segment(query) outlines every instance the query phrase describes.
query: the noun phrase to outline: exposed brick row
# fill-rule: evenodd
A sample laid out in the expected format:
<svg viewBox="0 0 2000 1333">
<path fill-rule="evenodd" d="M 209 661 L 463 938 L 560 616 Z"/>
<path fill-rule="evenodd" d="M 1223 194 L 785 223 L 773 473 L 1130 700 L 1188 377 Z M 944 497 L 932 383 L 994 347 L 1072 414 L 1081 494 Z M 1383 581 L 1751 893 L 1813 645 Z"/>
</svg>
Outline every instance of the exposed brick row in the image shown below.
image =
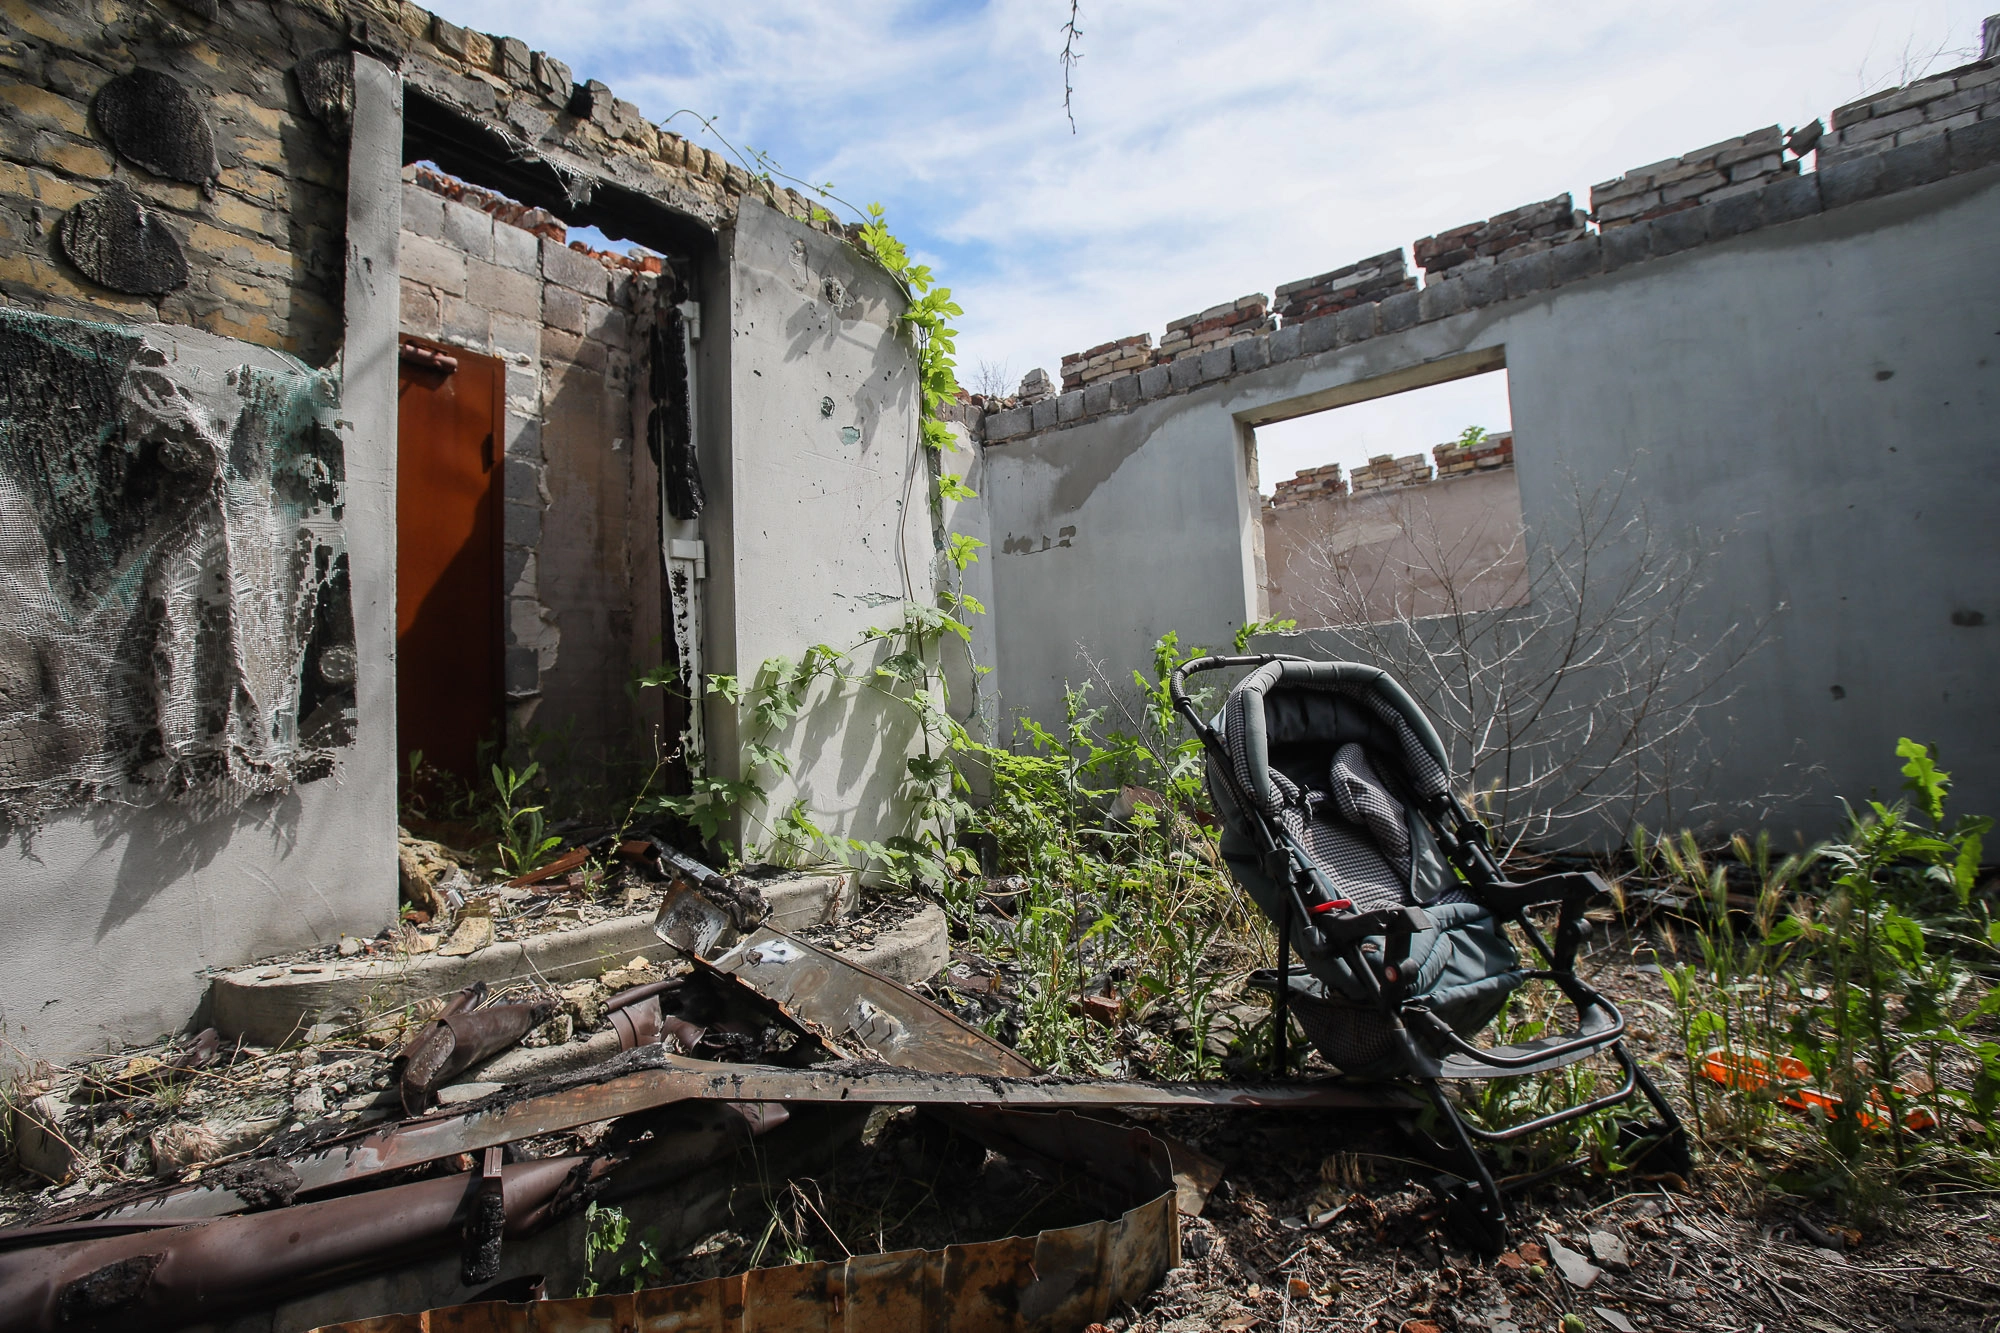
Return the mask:
<svg viewBox="0 0 2000 1333">
<path fill-rule="evenodd" d="M 1592 215 L 1602 231 L 1758 189 L 1781 176 L 1797 174 L 1798 163 L 1784 158 L 1784 136 L 1779 126 L 1773 125 L 1690 153 L 1635 169 L 1591 188 Z"/>
<path fill-rule="evenodd" d="M 1275 290 L 1279 316 L 1286 325 L 1334 313 L 1368 301 L 1377 301 L 1396 293 L 1415 289 L 1415 279 L 1409 274 L 1403 250 L 1399 248 L 1317 276 L 1282 285 Z"/>
<path fill-rule="evenodd" d="M 1832 131 L 1818 142 L 1816 163 L 1822 169 L 1885 149 L 1908 145 L 1971 127 L 1984 120 L 2000 119 L 2000 59 L 1987 59 L 1901 87 L 1877 93 L 1836 109 L 1832 115 Z"/>
<path fill-rule="evenodd" d="M 1432 452 L 1437 477 L 1445 477 L 1508 466 L 1513 463 L 1513 438 L 1510 431 L 1487 436 L 1476 446 L 1464 446 L 1454 442 L 1434 446 Z"/>
<path fill-rule="evenodd" d="M 1268 313 L 1242 320 L 1236 302 L 1175 323 L 1147 366 L 1069 386 L 1058 397 L 988 413 L 980 426 L 983 440 L 996 443 L 1035 434 L 1306 356 L 1312 356 L 1508 300 L 1524 298 L 1648 261 L 2000 163 L 2000 114 L 1897 144 L 1879 135 L 1877 151 L 1823 163 L 1818 172 L 1800 175 L 1791 163 L 1770 171 L 1767 153 L 1748 153 L 1731 164 L 1762 164 L 1739 182 L 1676 201 L 1675 207 L 1643 217 L 1646 209 L 1565 242 L 1432 275 L 1423 289 L 1399 291 L 1318 317 L 1287 321 L 1273 331 Z M 1646 181 L 1631 198 L 1667 188 L 1658 182 L 1669 164 L 1656 164 L 1620 178 Z M 1729 141 L 1739 151 L 1781 144 L 1774 128 Z M 1227 317 L 1227 331 L 1206 347 L 1192 345 L 1194 328 Z M 1717 163 L 1727 150 L 1714 146 L 1673 162 Z"/>
<path fill-rule="evenodd" d="M 1432 464 L 1420 454 L 1399 457 L 1384 454 L 1371 456 L 1367 464 L 1354 470 L 1351 481 L 1352 492 L 1358 495 L 1378 490 L 1423 483 L 1433 479 Z"/>
<path fill-rule="evenodd" d="M 1343 495 L 1348 493 L 1348 484 L 1339 463 L 1332 463 L 1298 471 L 1294 477 L 1277 482 L 1273 489 L 1273 494 L 1266 503 L 1267 507 L 1288 508 L 1329 495 Z"/>
<path fill-rule="evenodd" d="M 1061 375 L 1065 388 L 1072 388 L 1107 376 L 1126 373 L 1152 364 L 1153 352 L 1151 334 L 1141 333 L 1063 357 L 1061 364 Z"/>
<path fill-rule="evenodd" d="M 1417 241 L 1412 248 L 1415 260 L 1429 278 L 1445 276 L 1471 266 L 1490 265 L 1574 240 L 1586 233 L 1586 215 L 1574 209 L 1571 196 L 1567 192 L 1550 200 L 1518 207 L 1480 222 L 1471 223 Z"/>
</svg>

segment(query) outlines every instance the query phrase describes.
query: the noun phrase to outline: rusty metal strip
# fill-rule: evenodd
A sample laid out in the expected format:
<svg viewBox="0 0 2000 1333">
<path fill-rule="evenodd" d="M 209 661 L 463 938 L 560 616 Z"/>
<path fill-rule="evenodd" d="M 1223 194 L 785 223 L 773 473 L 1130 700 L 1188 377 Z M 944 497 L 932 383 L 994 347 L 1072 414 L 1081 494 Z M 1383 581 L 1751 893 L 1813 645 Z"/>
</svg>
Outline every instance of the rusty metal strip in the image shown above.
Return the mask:
<svg viewBox="0 0 2000 1333">
<path fill-rule="evenodd" d="M 568 1333 L 613 1329 L 642 1333 L 1043 1333 L 1072 1333 L 1145 1296 L 1180 1262 L 1178 1219 L 1165 1146 L 1145 1131 L 1102 1125 L 1075 1117 L 992 1114 L 984 1130 L 1039 1155 L 1103 1173 L 1145 1199 L 1111 1219 L 983 1243 L 850 1257 L 844 1261 L 765 1268 L 697 1283 L 610 1296 L 516 1304 L 493 1302 L 325 1325 L 313 1333 Z"/>
</svg>

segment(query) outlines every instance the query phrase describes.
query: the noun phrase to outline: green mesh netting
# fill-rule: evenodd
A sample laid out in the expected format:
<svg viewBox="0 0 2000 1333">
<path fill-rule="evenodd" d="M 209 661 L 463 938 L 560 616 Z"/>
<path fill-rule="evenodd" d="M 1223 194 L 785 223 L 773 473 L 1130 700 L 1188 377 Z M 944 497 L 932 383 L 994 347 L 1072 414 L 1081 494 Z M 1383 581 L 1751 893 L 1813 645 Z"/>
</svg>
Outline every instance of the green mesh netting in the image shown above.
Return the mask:
<svg viewBox="0 0 2000 1333">
<path fill-rule="evenodd" d="M 59 809 L 96 799 L 144 803 L 168 798 L 226 806 L 326 774 L 352 734 L 355 651 L 341 510 L 344 479 L 335 379 L 293 360 L 183 330 L 122 328 L 10 310 L 0 315 L 0 578 L 0 823 L 33 824 Z"/>
</svg>

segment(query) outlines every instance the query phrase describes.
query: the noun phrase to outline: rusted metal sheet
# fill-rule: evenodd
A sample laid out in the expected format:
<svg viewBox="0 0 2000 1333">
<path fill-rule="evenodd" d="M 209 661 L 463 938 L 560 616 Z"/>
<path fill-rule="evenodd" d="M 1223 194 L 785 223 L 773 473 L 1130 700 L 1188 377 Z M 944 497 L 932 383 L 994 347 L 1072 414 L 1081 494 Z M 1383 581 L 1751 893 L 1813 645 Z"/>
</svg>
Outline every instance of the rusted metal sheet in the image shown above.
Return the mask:
<svg viewBox="0 0 2000 1333">
<path fill-rule="evenodd" d="M 1394 1085 L 1358 1083 L 1337 1078 L 1287 1083 L 1151 1083 L 1054 1077 L 1014 1078 L 981 1074 L 935 1074 L 870 1064 L 841 1063 L 796 1069 L 693 1060 L 652 1047 L 625 1054 L 607 1065 L 549 1081 L 541 1092 L 504 1091 L 482 1102 L 337 1141 L 291 1163 L 305 1195 L 453 1155 L 587 1125 L 681 1101 L 812 1102 L 933 1106 L 979 1105 L 1053 1109 L 1115 1108 L 1133 1106 L 1417 1110 L 1425 1104 L 1412 1093 Z M 243 1206 L 231 1191 L 193 1187 L 122 1206 L 106 1215 L 142 1219 L 235 1211 Z"/>
<path fill-rule="evenodd" d="M 1180 1261 L 1178 1220 L 1166 1147 L 1148 1133 L 1070 1117 L 1001 1113 L 986 1116 L 979 1134 L 1016 1144 L 1028 1155 L 1106 1176 L 1115 1192 L 1143 1200 L 1111 1219 L 983 1243 L 852 1257 L 841 1262 L 765 1268 L 702 1282 L 627 1294 L 522 1304 L 484 1303 L 324 1326 L 314 1333 L 580 1333 L 614 1329 L 634 1333 L 1055 1333 L 1072 1333 L 1143 1297 Z"/>
<path fill-rule="evenodd" d="M 803 941 L 765 926 L 710 964 L 743 982 L 810 1030 L 831 1035 L 836 1048 L 857 1043 L 889 1064 L 930 1073 L 983 1073 L 1030 1078 L 1043 1072 L 1008 1047 L 891 980 Z"/>
<path fill-rule="evenodd" d="M 556 1006 L 552 1000 L 481 1006 L 487 989 L 482 981 L 454 995 L 437 1018 L 418 1031 L 394 1061 L 403 1104 L 407 1114 L 418 1115 L 429 1102 L 436 1088 L 474 1065 L 514 1045 L 553 1015 Z"/>
</svg>

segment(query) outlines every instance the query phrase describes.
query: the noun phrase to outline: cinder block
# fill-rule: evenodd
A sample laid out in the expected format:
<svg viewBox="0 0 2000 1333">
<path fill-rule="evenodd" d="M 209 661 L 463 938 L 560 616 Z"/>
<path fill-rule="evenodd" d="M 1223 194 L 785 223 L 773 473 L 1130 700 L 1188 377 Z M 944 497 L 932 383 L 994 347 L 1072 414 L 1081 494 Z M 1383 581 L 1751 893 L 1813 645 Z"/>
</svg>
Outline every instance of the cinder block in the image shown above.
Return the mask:
<svg viewBox="0 0 2000 1333">
<path fill-rule="evenodd" d="M 1039 432 L 1054 428 L 1059 422 L 1059 399 L 1053 397 L 1034 404 L 1032 410 L 1032 431 Z"/>
<path fill-rule="evenodd" d="M 540 238 L 534 233 L 496 220 L 493 229 L 493 260 L 500 265 L 527 273 L 537 273 L 539 269 L 539 256 Z"/>
<path fill-rule="evenodd" d="M 1554 284 L 1553 250 L 1527 254 L 1505 262 L 1497 269 L 1505 295 L 1509 298 L 1517 298 L 1545 290 Z"/>
<path fill-rule="evenodd" d="M 1201 382 L 1200 357 L 1185 356 L 1175 360 L 1169 367 L 1169 380 L 1171 389 L 1175 391 L 1185 391 L 1195 387 Z"/>
<path fill-rule="evenodd" d="M 1339 346 L 1364 341 L 1376 335 L 1381 303 L 1369 302 L 1345 309 L 1332 317 Z M 1399 297 L 1411 293 L 1397 293 Z M 1316 325 L 1324 321 L 1312 321 Z"/>
<path fill-rule="evenodd" d="M 536 463 L 517 457 L 511 457 L 505 460 L 503 471 L 505 499 L 510 502 L 540 505 L 540 487 L 542 468 Z"/>
<path fill-rule="evenodd" d="M 1032 410 L 1024 407 L 992 413 L 986 416 L 983 423 L 985 440 L 990 443 L 1015 438 L 1028 432 L 1032 422 Z"/>
<path fill-rule="evenodd" d="M 1234 373 L 1246 373 L 1264 368 L 1270 363 L 1269 339 L 1265 336 L 1253 336 L 1235 343 L 1231 349 Z"/>
<path fill-rule="evenodd" d="M 1822 207 L 1830 209 L 1871 197 L 1881 192 L 1883 175 L 1883 153 L 1872 153 L 1825 166 L 1815 173 L 1819 187 Z"/>
<path fill-rule="evenodd" d="M 505 372 L 504 394 L 509 411 L 531 416 L 539 414 L 541 405 L 541 380 L 538 370 L 509 364 Z"/>
<path fill-rule="evenodd" d="M 1292 359 L 1302 354 L 1303 348 L 1302 325 L 1290 324 L 1269 335 L 1267 342 L 1267 354 L 1269 362 L 1276 363 Z"/>
<path fill-rule="evenodd" d="M 1089 384 L 1083 392 L 1083 416 L 1095 416 L 1109 411 L 1111 407 L 1111 390 L 1108 381 L 1100 380 Z"/>
<path fill-rule="evenodd" d="M 1137 376 L 1140 398 L 1147 399 L 1162 397 L 1170 391 L 1170 371 L 1168 365 L 1154 365 L 1146 368 Z"/>
<path fill-rule="evenodd" d="M 439 338 L 442 328 L 442 314 L 439 294 L 430 287 L 404 279 L 400 282 L 399 327 L 402 332 L 422 337 Z"/>
<path fill-rule="evenodd" d="M 1719 240 L 1753 231 L 1763 225 L 1762 208 L 1765 186 L 1761 186 L 1718 199 L 1708 205 L 1710 240 Z"/>
<path fill-rule="evenodd" d="M 1501 265 L 1481 265 L 1463 271 L 1454 281 L 1462 284 L 1464 306 L 1468 309 L 1484 307 L 1505 299 L 1506 294 Z"/>
<path fill-rule="evenodd" d="M 1080 420 L 1084 414 L 1084 403 L 1085 395 L 1082 390 L 1073 390 L 1060 395 L 1057 401 L 1059 422 L 1065 424 Z"/>
<path fill-rule="evenodd" d="M 448 295 L 463 296 L 466 292 L 466 261 L 463 255 L 434 238 L 405 234 L 399 239 L 398 271 L 401 276 L 434 288 Z"/>
<path fill-rule="evenodd" d="M 586 337 L 612 344 L 622 344 L 626 339 L 626 328 L 628 317 L 614 305 L 605 302 L 585 300 L 583 304 L 583 331 Z"/>
<path fill-rule="evenodd" d="M 542 238 L 541 249 L 543 275 L 550 280 L 601 300 L 609 299 L 609 277 L 604 265 L 594 258 L 570 249 L 565 245 Z"/>
<path fill-rule="evenodd" d="M 493 218 L 487 213 L 450 200 L 443 200 L 443 241 L 471 258 L 489 261 L 493 259 Z"/>
<path fill-rule="evenodd" d="M 505 543 L 528 547 L 540 547 L 542 534 L 542 510 L 540 504 L 526 504 L 509 501 L 504 505 L 503 518 L 503 530 Z"/>
<path fill-rule="evenodd" d="M 1463 279 L 1451 278 L 1440 282 L 1430 282 L 1419 291 L 1418 315 L 1419 321 L 1428 322 L 1462 312 L 1466 307 L 1466 289 Z"/>
<path fill-rule="evenodd" d="M 494 314 L 490 320 L 490 334 L 492 350 L 499 355 L 533 361 L 539 356 L 542 327 L 538 321 L 507 314 Z"/>
<path fill-rule="evenodd" d="M 1777 225 L 1819 213 L 1823 206 L 1818 172 L 1812 174 L 1781 178 L 1769 184 L 1759 196 L 1762 226 Z"/>
<path fill-rule="evenodd" d="M 1950 167 L 1953 173 L 1968 171 L 2000 161 L 2000 116 L 1966 128 L 1953 130 L 1947 135 Z"/>
<path fill-rule="evenodd" d="M 1380 332 L 1384 334 L 1394 333 L 1413 326 L 1419 320 L 1419 292 L 1409 291 L 1395 294 L 1378 303 L 1376 311 L 1377 323 Z"/>
<path fill-rule="evenodd" d="M 1656 256 L 1674 253 L 1700 245 L 1708 241 L 1708 210 L 1706 206 L 1697 206 L 1661 216 L 1651 221 L 1650 252 Z"/>
<path fill-rule="evenodd" d="M 1950 173 L 1950 156 L 1946 138 L 1933 136 L 1896 146 L 1880 155 L 1882 160 L 1881 191 L 1887 193 L 1910 188 L 1942 179 Z"/>
<path fill-rule="evenodd" d="M 478 301 L 494 312 L 511 314 L 528 319 L 540 319 L 542 284 L 535 275 L 505 268 L 480 259 L 466 259 L 466 289 L 468 298 Z"/>
<path fill-rule="evenodd" d="M 484 353 L 490 349 L 490 313 L 481 303 L 465 298 L 446 295 L 442 299 L 440 337 L 445 341 Z"/>
<path fill-rule="evenodd" d="M 432 191 L 414 183 L 404 183 L 400 227 L 405 232 L 440 240 L 444 235 L 444 212 L 446 200 Z"/>
<path fill-rule="evenodd" d="M 1232 373 L 1233 363 L 1232 349 L 1227 346 L 1215 348 L 1202 354 L 1197 360 L 1201 382 L 1206 383 L 1224 379 Z"/>
<path fill-rule="evenodd" d="M 1603 257 L 1602 269 L 1609 274 L 1648 257 L 1652 222 L 1640 222 L 1602 232 L 1600 238 Z"/>
<path fill-rule="evenodd" d="M 544 460 L 540 433 L 541 424 L 538 418 L 509 413 L 505 418 L 504 435 L 504 452 L 507 457 L 538 463 Z"/>
</svg>

